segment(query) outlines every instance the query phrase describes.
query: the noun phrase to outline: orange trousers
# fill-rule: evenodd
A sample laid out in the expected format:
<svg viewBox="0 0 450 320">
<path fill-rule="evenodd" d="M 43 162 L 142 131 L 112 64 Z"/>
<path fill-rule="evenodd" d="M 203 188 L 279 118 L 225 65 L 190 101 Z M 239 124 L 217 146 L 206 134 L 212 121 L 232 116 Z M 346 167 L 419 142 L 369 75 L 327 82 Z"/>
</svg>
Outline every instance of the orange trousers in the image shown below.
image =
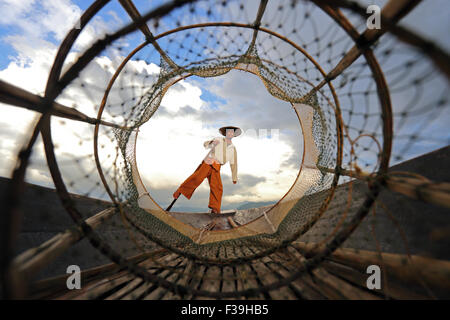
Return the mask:
<svg viewBox="0 0 450 320">
<path fill-rule="evenodd" d="M 174 194 L 175 195 L 178 191 L 182 194 L 188 199 L 190 199 L 195 190 L 203 181 L 207 176 L 210 187 L 210 194 L 208 208 L 214 209 L 218 212 L 220 212 L 223 189 L 220 173 L 221 164 L 215 163 L 209 165 L 203 161 L 197 168 L 194 173 L 190 176 L 182 183 Z"/>
</svg>

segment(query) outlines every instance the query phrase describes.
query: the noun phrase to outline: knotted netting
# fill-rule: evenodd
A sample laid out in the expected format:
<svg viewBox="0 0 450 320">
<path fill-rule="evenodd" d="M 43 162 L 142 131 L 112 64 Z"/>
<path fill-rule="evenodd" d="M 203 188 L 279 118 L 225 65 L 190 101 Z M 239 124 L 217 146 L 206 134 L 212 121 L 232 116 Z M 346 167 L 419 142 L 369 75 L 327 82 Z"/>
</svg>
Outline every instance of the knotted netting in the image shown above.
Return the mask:
<svg viewBox="0 0 450 320">
<path fill-rule="evenodd" d="M 450 144 L 450 134 L 445 129 L 449 104 L 448 53 L 407 29 L 397 27 L 395 22 L 412 8 L 405 4 L 402 11 L 393 2 L 386 6 L 382 22 L 384 30 L 366 30 L 366 18 L 362 4 L 345 1 L 208 1 L 163 2 L 161 6 L 139 3 L 140 15 L 130 1 L 121 1 L 134 21 L 115 30 L 66 64 L 67 71 L 57 81 L 55 100 L 97 118 L 94 125 L 87 123 L 72 125 L 70 120 L 53 121 L 44 143 L 48 146 L 53 141 L 55 160 L 49 164 L 50 172 L 60 172 L 54 179 L 57 190 L 70 200 L 67 191 L 112 201 L 121 219 L 106 220 L 95 232 L 84 226 L 92 243 L 105 255 L 128 268 L 132 273 L 177 292 L 217 297 L 255 295 L 288 285 L 308 270 L 315 267 L 348 239 L 369 214 L 382 206 L 374 204 L 383 185 L 399 191 L 402 183 L 414 186 L 403 194 L 417 192 L 425 178 L 413 173 L 388 174 L 389 166 Z M 157 112 L 166 93 L 181 81 L 219 77 L 233 71 L 244 72 L 257 76 L 272 96 L 287 103 L 299 121 L 303 149 L 295 181 L 280 199 L 257 217 L 230 229 L 218 231 L 210 230 L 184 222 L 169 214 L 146 187 L 140 175 L 136 155 L 142 147 L 137 143 L 140 130 Z M 195 264 L 194 268 L 178 269 L 170 267 L 177 277 L 165 278 L 122 260 L 133 252 L 141 252 L 157 246 L 167 249 Z M 249 272 L 236 271 L 237 267 L 256 269 L 255 264 L 277 254 L 278 260 L 297 244 L 323 245 L 318 253 L 298 260 L 287 259 L 285 270 L 269 283 L 258 283 Z M 213 271 L 218 265 L 234 272 L 209 275 L 223 282 L 245 280 L 245 286 L 225 293 L 215 289 L 194 286 L 202 268 Z M 386 251 L 392 235 L 358 239 L 358 248 Z M 420 197 L 446 207 L 447 186 L 431 186 Z M 66 141 L 58 141 L 58 131 L 73 132 L 74 140 L 79 140 L 79 150 L 62 150 Z M 119 226 L 127 230 L 127 237 L 107 238 L 101 233 L 109 226 Z M 86 214 L 68 206 L 68 211 L 79 220 L 87 218 Z M 92 80 L 92 69 L 103 71 L 104 79 Z M 126 43 L 135 43 L 137 38 L 142 41 L 134 48 L 128 48 Z M 94 10 L 108 10 L 98 3 Z M 185 283 L 176 282 L 184 277 L 191 279 Z M 85 147 L 93 141 L 95 149 Z M 353 191 L 355 185 L 365 191 Z M 123 251 L 113 249 L 119 244 Z"/>
</svg>

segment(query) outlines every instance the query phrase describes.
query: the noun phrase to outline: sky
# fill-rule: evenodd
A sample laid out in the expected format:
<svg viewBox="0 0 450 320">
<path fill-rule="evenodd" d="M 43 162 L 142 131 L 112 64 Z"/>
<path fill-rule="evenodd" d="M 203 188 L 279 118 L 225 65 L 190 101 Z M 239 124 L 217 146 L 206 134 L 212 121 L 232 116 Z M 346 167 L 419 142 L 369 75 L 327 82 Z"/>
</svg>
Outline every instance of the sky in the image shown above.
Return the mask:
<svg viewBox="0 0 450 320">
<path fill-rule="evenodd" d="M 296 115 L 290 104 L 275 98 L 269 94 L 259 78 L 249 73 L 234 70 L 223 76 L 201 80 L 201 78 L 191 79 L 169 89 L 155 115 L 141 127 L 137 142 L 137 161 L 140 174 L 151 195 L 161 199 L 167 194 L 173 193 L 179 185 L 194 172 L 209 150 L 204 148 L 203 142 L 214 137 L 220 137 L 217 126 L 234 125 L 242 128 L 243 133 L 232 140 L 236 147 L 238 156 L 238 184 L 232 185 L 230 165 L 227 164 L 221 168 L 222 182 L 224 189 L 223 202 L 224 208 L 229 204 L 236 207 L 239 203 L 250 202 L 276 201 L 287 192 L 297 176 L 302 157 L 302 143 L 299 123 Z M 190 206 L 192 200 L 200 199 L 206 204 L 209 197 L 208 183 L 206 179 L 194 195 L 195 199 L 188 200 L 183 197 L 177 201 L 177 208 Z M 252 87 L 251 94 L 242 89 Z M 207 89 L 196 91 L 207 84 Z M 158 140 L 154 137 L 165 137 Z"/>
<path fill-rule="evenodd" d="M 167 92 L 158 111 L 150 121 L 142 126 L 138 141 L 138 165 L 142 179 L 154 199 L 162 205 L 169 201 L 173 192 L 195 169 L 206 154 L 203 143 L 208 138 L 220 136 L 218 128 L 224 125 L 235 125 L 243 128 L 243 134 L 234 140 L 239 156 L 239 182 L 234 186 L 231 181 L 231 171 L 228 164 L 222 168 L 222 179 L 224 187 L 223 208 L 235 207 L 244 202 L 276 201 L 287 192 L 297 176 L 302 155 L 300 126 L 291 105 L 270 95 L 257 76 L 234 70 L 225 76 L 205 79 L 193 77 L 174 86 Z M 46 78 L 58 45 L 86 6 L 86 1 L 2 1 L 0 3 L 0 10 L 6 13 L 0 19 L 1 58 L 0 63 L 0 78 L 35 93 L 42 94 L 45 88 Z M 54 121 L 53 126 L 53 137 L 60 166 L 67 185 L 72 192 L 98 197 L 106 196 L 100 190 L 92 190 L 83 180 L 97 181 L 91 157 L 86 160 L 92 152 L 92 133 L 89 125 L 71 121 Z M 10 177 L 15 158 L 36 118 L 36 113 L 2 104 L 1 115 L 1 158 L 0 175 Z M 70 62 L 101 34 L 112 32 L 111 23 L 124 24 L 130 20 L 117 4 L 112 4 L 102 11 L 82 34 L 68 58 Z M 95 118 L 92 105 L 98 103 L 102 90 L 81 89 L 75 85 L 57 100 L 69 106 L 76 104 L 78 109 Z M 106 83 L 120 59 L 107 52 L 88 67 L 83 79 L 86 83 Z M 29 182 L 52 187 L 51 177 L 46 167 L 42 144 L 39 138 L 25 179 Z M 199 187 L 191 201 L 180 199 L 177 208 L 200 209 L 206 210 L 209 192 L 207 179 Z M 155 76 L 160 70 L 155 63 L 132 63 L 127 68 Z M 142 40 L 140 34 L 127 39 L 126 47 L 133 47 Z M 127 85 L 135 80 L 137 85 L 140 79 L 128 79 Z M 136 1 L 136 5 L 142 7 L 144 3 Z M 76 157 L 78 166 L 73 164 Z M 180 151 L 183 155 L 180 162 Z"/>
<path fill-rule="evenodd" d="M 224 186 L 223 209 L 235 208 L 246 202 L 275 202 L 287 192 L 297 176 L 302 157 L 302 136 L 297 118 L 290 104 L 270 95 L 259 78 L 249 73 L 235 70 L 225 75 L 211 78 L 191 77 L 172 86 L 165 95 L 158 110 L 150 120 L 141 127 L 137 142 L 137 161 L 141 178 L 152 196 L 162 207 L 170 203 L 172 193 L 196 168 L 207 152 L 203 147 L 203 141 L 220 135 L 217 128 L 227 125 L 234 125 L 243 128 L 243 135 L 232 140 L 238 151 L 239 182 L 234 186 L 231 181 L 231 171 L 228 164 L 222 168 L 222 181 Z M 91 2 L 83 0 L 0 0 L 0 78 L 36 94 L 43 94 L 49 72 L 59 45 L 67 33 Z M 58 159 L 65 181 L 71 192 L 102 198 L 106 196 L 104 190 L 98 186 L 99 178 L 92 159 L 92 126 L 68 120 L 52 122 L 54 141 Z M 96 57 L 57 101 L 94 117 L 108 81 L 125 55 L 144 39 L 140 33 L 136 32 L 119 41 Z M 142 60 L 133 59 L 126 67 L 129 73 L 120 77 L 116 89 L 109 98 L 110 110 L 104 115 L 107 119 L 120 122 L 123 118 L 118 111 L 133 104 L 132 96 L 144 94 L 160 72 L 158 56 L 144 51 L 139 56 Z M 27 137 L 36 119 L 37 113 L 0 103 L 0 176 L 10 177 L 18 151 Z M 446 0 L 429 0 L 420 5 L 403 23 L 424 36 L 436 41 L 444 48 L 450 50 L 448 31 L 450 26 L 444 10 Z M 66 68 L 92 43 L 106 33 L 111 33 L 131 21 L 117 1 L 111 1 L 89 24 L 77 40 L 68 57 Z M 40 138 L 34 150 L 32 161 L 26 176 L 27 182 L 53 187 L 45 161 L 42 145 Z M 176 203 L 179 210 L 206 210 L 209 196 L 208 183 L 206 179 L 189 201 L 183 197 Z M 160 23 L 156 34 L 175 26 L 175 21 L 189 22 L 190 17 L 176 12 Z M 109 163 L 106 155 L 115 155 L 115 144 L 103 136 L 101 142 L 104 163 Z M 253 0 L 246 3 L 246 10 L 235 14 L 243 22 L 256 11 L 258 1 Z M 164 1 L 135 0 L 136 7 L 144 13 Z M 424 97 L 441 95 L 446 85 L 438 78 L 433 90 L 427 91 Z M 175 60 L 180 43 L 171 44 L 166 38 L 161 44 Z M 403 92 L 392 96 L 399 109 L 407 108 L 407 99 Z M 266 18 L 267 23 L 277 15 L 276 2 L 270 0 Z M 446 127 L 449 117 L 445 115 L 436 119 L 435 131 Z M 241 44 L 207 42 L 210 49 Z M 419 146 L 415 155 L 430 151 L 430 147 Z M 404 130 L 411 132 L 417 124 L 408 123 Z M 303 37 L 308 39 L 311 27 L 305 26 Z M 185 31 L 184 45 L 193 44 Z M 396 64 L 402 60 L 400 56 L 393 59 Z M 251 31 L 244 32 L 243 38 L 251 35 Z M 216 38 L 228 39 L 233 37 L 222 37 L 215 34 Z M 237 10 L 231 3 L 229 11 Z M 318 30 L 326 26 L 318 23 Z M 387 1 L 374 1 L 382 5 Z M 125 106 L 115 110 L 122 102 Z M 120 91 L 121 86 L 127 90 Z"/>
</svg>

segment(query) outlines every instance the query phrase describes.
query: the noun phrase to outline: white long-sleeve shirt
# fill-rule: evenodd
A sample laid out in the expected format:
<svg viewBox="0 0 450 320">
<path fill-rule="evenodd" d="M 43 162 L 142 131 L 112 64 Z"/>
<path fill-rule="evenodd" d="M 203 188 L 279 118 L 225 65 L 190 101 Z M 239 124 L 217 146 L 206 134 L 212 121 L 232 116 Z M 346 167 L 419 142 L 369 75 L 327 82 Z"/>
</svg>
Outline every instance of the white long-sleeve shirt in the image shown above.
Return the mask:
<svg viewBox="0 0 450 320">
<path fill-rule="evenodd" d="M 229 162 L 232 174 L 232 180 L 237 182 L 237 154 L 236 149 L 232 142 L 228 144 L 225 137 L 218 137 L 204 142 L 204 147 L 207 149 L 211 149 L 205 157 L 204 160 L 207 164 L 211 164 L 215 161 L 223 165 Z M 214 146 L 214 141 L 218 141 L 218 144 Z"/>
</svg>

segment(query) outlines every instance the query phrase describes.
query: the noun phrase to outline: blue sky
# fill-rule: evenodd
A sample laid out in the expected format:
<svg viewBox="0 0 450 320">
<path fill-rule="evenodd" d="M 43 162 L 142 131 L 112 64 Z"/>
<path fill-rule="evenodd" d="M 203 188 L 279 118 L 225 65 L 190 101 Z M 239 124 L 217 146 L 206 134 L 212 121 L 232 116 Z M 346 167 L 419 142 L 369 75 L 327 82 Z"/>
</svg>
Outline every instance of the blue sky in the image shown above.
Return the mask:
<svg viewBox="0 0 450 320">
<path fill-rule="evenodd" d="M 189 175 L 192 168 L 204 155 L 203 140 L 219 135 L 218 128 L 233 122 L 249 132 L 247 136 L 235 142 L 240 154 L 239 185 L 231 185 L 231 172 L 227 166 L 223 169 L 222 177 L 226 192 L 223 203 L 224 208 L 234 207 L 243 202 L 276 201 L 289 189 L 297 175 L 301 158 L 301 145 L 298 120 L 288 104 L 269 95 L 258 78 L 239 71 L 235 71 L 225 76 L 213 78 L 192 77 L 174 86 L 165 96 L 160 108 L 153 118 L 140 129 L 138 156 L 144 156 L 139 168 L 142 178 L 156 200 L 163 203 L 167 201 L 175 188 Z M 0 66 L 0 77 L 33 92 L 42 92 L 51 61 L 64 34 L 39 21 L 32 22 L 41 29 L 37 33 L 21 22 L 8 21 L 1 26 L 0 40 L 3 46 L 2 57 L 8 56 Z M 54 122 L 54 143 L 59 146 L 57 154 L 70 191 L 81 194 L 92 190 L 91 183 L 95 185 L 96 177 L 92 159 L 91 137 L 87 126 L 68 121 L 63 127 Z M 115 60 L 117 52 L 106 50 L 86 71 L 59 99 L 67 105 L 77 104 L 82 112 L 95 116 L 93 107 L 101 98 L 102 90 L 94 87 L 103 87 L 120 60 Z M 1 150 L 3 154 L 1 175 L 8 176 L 14 162 L 15 154 L 33 121 L 33 114 L 13 107 L 5 107 L 2 112 L 3 117 L 13 119 L 5 126 Z M 117 83 L 129 88 L 131 83 L 140 85 L 142 71 L 146 68 L 148 74 L 155 75 L 158 58 L 151 48 L 141 51 L 127 68 L 130 73 L 119 78 Z M 109 32 L 131 21 L 116 1 L 112 1 L 100 13 L 92 25 L 97 32 Z M 52 181 L 44 163 L 46 162 L 39 142 L 27 176 L 29 182 L 52 186 Z M 182 164 L 171 170 L 163 152 L 157 155 L 145 154 L 146 150 L 163 150 L 168 143 L 197 150 L 197 154 L 190 152 Z M 194 199 L 181 205 L 195 210 L 206 206 L 209 192 L 206 181 L 199 188 Z M 49 4 L 47 16 L 53 17 L 51 10 L 63 12 L 70 6 L 77 6 L 76 10 L 71 10 L 72 18 L 87 7 L 86 1 L 64 1 L 66 7 L 53 8 Z M 82 52 L 98 35 L 83 31 L 73 50 L 73 55 Z M 138 31 L 124 40 L 124 48 L 119 54 L 124 54 L 132 48 L 143 41 L 143 37 Z M 24 19 L 43 11 L 37 2 L 16 16 Z M 134 91 L 130 89 L 125 95 L 111 95 L 110 101 L 128 101 Z M 182 125 L 191 131 L 191 138 L 173 133 Z M 285 108 L 289 112 L 278 121 L 273 116 L 279 108 Z M 268 136 L 251 137 L 250 130 L 268 130 Z M 255 115 L 248 111 L 251 106 L 264 109 L 271 115 L 269 119 L 257 109 Z M 276 142 L 270 130 L 281 128 L 280 142 Z M 22 36 L 26 36 L 35 46 L 23 46 Z M 101 190 L 93 190 L 89 196 L 104 197 Z M 147 1 L 136 1 L 136 6 L 142 10 Z M 83 81 L 94 84 L 95 86 L 78 87 Z M 255 166 L 255 156 L 266 160 Z M 273 150 L 268 154 L 264 146 L 271 145 Z M 168 41 L 160 41 L 161 46 L 170 46 Z M 139 70 L 140 76 L 133 76 L 134 70 Z M 87 173 L 92 180 L 82 179 Z M 156 131 L 160 139 L 152 139 Z M 10 134 L 18 131 L 24 136 Z M 145 64 L 137 63 L 138 59 L 144 60 Z M 66 31 L 72 25 L 66 24 Z M 74 159 L 80 159 L 75 166 Z M 164 27 L 170 26 L 170 20 Z M 212 45 L 210 50 L 218 46 Z M 218 112 L 222 116 L 217 119 Z M 20 123 L 15 123 L 21 117 Z"/>
<path fill-rule="evenodd" d="M 175 85 L 167 93 L 154 117 L 144 124 L 138 143 L 139 168 L 144 182 L 157 201 L 166 204 L 174 190 L 195 168 L 204 155 L 203 141 L 218 134 L 218 127 L 236 122 L 245 130 L 280 129 L 279 142 L 248 137 L 235 140 L 240 156 L 240 183 L 235 186 L 230 183 L 230 171 L 224 167 L 223 177 L 225 189 L 224 206 L 228 208 L 235 207 L 244 202 L 277 201 L 289 189 L 297 175 L 302 155 L 302 143 L 298 122 L 291 106 L 269 94 L 259 78 L 246 72 L 233 71 L 224 76 L 204 78 L 194 76 Z M 0 18 L 0 78 L 35 93 L 42 93 L 48 72 L 60 43 L 79 15 L 90 5 L 91 1 L 71 0 L 0 0 L 0 10 L 5 13 Z M 143 34 L 136 31 L 98 56 L 58 101 L 77 108 L 91 116 L 96 116 L 96 110 L 107 83 L 123 56 L 144 40 Z M 394 141 L 395 151 L 401 154 L 403 160 L 435 149 L 448 143 L 448 83 L 436 73 L 420 89 L 422 93 L 417 101 L 410 101 L 414 93 L 404 89 L 392 92 L 395 113 L 410 109 L 419 110 L 428 102 L 446 98 L 446 113 L 433 109 L 431 125 L 421 132 L 433 142 L 424 141 L 403 152 L 404 140 Z M 199 53 L 203 58 L 212 57 L 218 52 L 245 50 L 245 43 L 251 36 L 252 30 L 228 29 L 229 34 L 218 28 L 211 28 L 204 31 L 187 31 L 162 39 L 159 43 L 177 63 L 183 64 L 184 55 L 194 60 Z M 132 97 L 146 94 L 159 73 L 159 57 L 151 47 L 137 54 L 127 67 L 130 73 L 119 78 L 109 101 L 110 107 L 104 116 L 120 118 L 120 103 L 132 104 Z M 16 154 L 36 116 L 31 112 L 8 106 L 2 106 L 0 175 L 9 176 Z M 278 2 L 270 1 L 263 22 L 298 43 L 314 43 L 315 33 L 324 34 L 329 28 L 329 19 L 315 9 L 316 25 L 298 22 L 295 12 L 286 11 L 282 14 L 275 10 Z M 402 23 L 438 43 L 444 48 L 450 48 L 448 33 L 450 26 L 444 10 L 439 10 L 445 2 L 436 0 L 424 2 Z M 91 127 L 69 122 L 61 127 L 55 120 L 55 140 L 60 146 L 58 153 L 61 163 L 69 163 L 76 158 L 92 159 Z M 102 34 L 113 32 L 131 21 L 117 1 L 111 1 L 88 26 L 76 43 L 68 59 L 70 63 Z M 396 45 L 397 54 L 385 58 L 382 53 L 383 43 L 376 50 L 391 89 L 406 87 L 412 78 L 433 67 L 415 53 L 417 62 L 408 77 L 400 78 L 396 66 L 404 67 L 404 63 L 414 55 L 408 46 Z M 363 80 L 367 68 L 361 58 L 347 73 L 348 79 L 357 74 L 360 81 L 354 86 L 349 82 L 338 90 L 344 112 L 351 109 L 364 110 L 364 97 L 347 97 L 347 93 L 365 89 L 371 81 L 370 74 Z M 84 169 L 75 172 L 72 164 L 63 169 L 68 182 L 77 181 L 70 191 L 82 194 L 97 182 L 92 161 L 83 160 Z M 206 2 L 199 2 L 195 16 L 191 18 L 187 7 L 175 11 L 162 20 L 155 34 L 174 28 L 177 23 L 197 23 L 206 19 Z M 292 47 L 261 34 L 257 45 L 261 57 L 282 63 L 291 57 Z M 340 51 L 345 52 L 353 43 L 343 35 L 344 40 L 333 44 L 333 50 L 310 44 L 311 53 L 328 71 L 338 60 Z M 27 176 L 29 182 L 53 186 L 39 142 L 34 159 Z M 192 201 L 180 201 L 180 205 L 197 209 L 205 207 L 209 192 L 206 180 Z M 258 1 L 247 1 L 244 11 L 235 13 L 237 21 L 252 22 Z M 421 130 L 420 121 L 411 116 L 398 133 L 399 136 Z M 314 82 L 318 72 L 307 63 L 293 70 Z M 207 19 L 227 21 L 236 9 L 236 3 L 232 1 L 229 7 Z M 146 12 L 164 1 L 135 0 L 135 5 L 142 12 Z M 169 146 L 191 149 L 180 164 L 175 161 L 179 155 Z M 375 91 L 372 87 L 370 112 L 378 114 Z M 291 25 L 302 25 L 302 33 L 291 34 Z M 354 115 L 350 125 L 358 127 L 363 121 Z M 364 27 L 360 17 L 352 16 L 352 21 Z M 89 182 L 81 177 L 94 170 Z M 92 196 L 103 197 L 102 190 L 93 191 Z M 298 52 L 293 52 L 292 59 L 302 60 Z M 335 56 L 329 64 L 326 60 L 328 56 Z M 334 82 L 336 86 L 343 81 L 341 77 Z M 323 42 L 337 40 L 324 37 Z M 156 155 L 150 150 L 160 150 Z M 267 146 L 274 149 L 267 153 Z M 142 75 L 150 75 L 146 81 Z M 377 1 L 381 6 L 386 1 Z M 80 140 L 87 141 L 78 146 Z M 374 162 L 367 156 L 367 162 Z"/>
</svg>

